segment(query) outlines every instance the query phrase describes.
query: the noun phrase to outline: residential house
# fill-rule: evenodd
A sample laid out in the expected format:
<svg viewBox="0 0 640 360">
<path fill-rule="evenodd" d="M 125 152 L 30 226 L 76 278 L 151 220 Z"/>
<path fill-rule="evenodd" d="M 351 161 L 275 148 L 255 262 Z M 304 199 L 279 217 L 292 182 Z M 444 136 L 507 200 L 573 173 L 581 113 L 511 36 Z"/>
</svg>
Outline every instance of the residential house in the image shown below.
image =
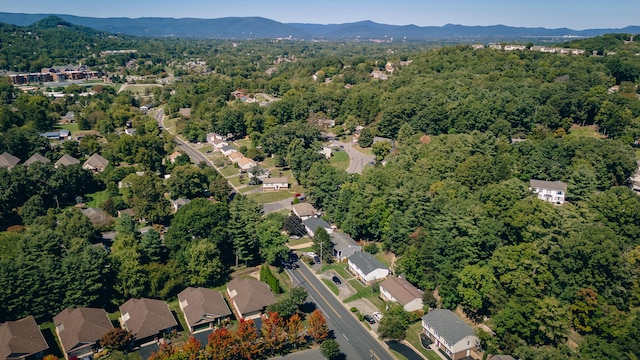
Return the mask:
<svg viewBox="0 0 640 360">
<path fill-rule="evenodd" d="M 355 253 L 348 257 L 348 269 L 361 281 L 368 285 L 378 280 L 386 278 L 389 274 L 389 269 L 377 260 L 374 256 L 367 252 L 360 251 Z"/>
<path fill-rule="evenodd" d="M 187 205 L 191 202 L 191 200 L 186 198 L 177 198 L 179 199 L 171 200 L 171 205 L 174 212 L 177 212 L 180 207 Z"/>
<path fill-rule="evenodd" d="M 178 151 L 174 151 L 173 153 L 168 156 L 168 158 L 171 163 L 175 163 L 178 157 L 182 155 L 182 152 Z"/>
<path fill-rule="evenodd" d="M 120 323 L 134 335 L 138 345 L 143 346 L 156 341 L 164 335 L 170 333 L 173 329 L 177 327 L 177 323 L 168 305 L 165 301 L 147 298 L 140 299 L 130 299 L 119 307 L 121 314 Z"/>
<path fill-rule="evenodd" d="M 228 156 L 232 153 L 238 151 L 228 145 L 220 147 L 220 151 L 221 151 L 223 155 Z"/>
<path fill-rule="evenodd" d="M 222 147 L 227 146 L 230 144 L 225 140 L 224 140 L 222 136 L 216 133 L 208 133 L 207 136 L 207 142 L 208 142 L 212 145 L 213 145 L 215 151 L 220 151 Z"/>
<path fill-rule="evenodd" d="M 71 134 L 69 130 L 65 129 L 61 129 L 59 132 L 60 139 L 69 139 Z"/>
<path fill-rule="evenodd" d="M 552 203 L 557 204 L 562 204 L 565 202 L 565 198 L 567 189 L 567 184 L 563 182 L 559 181 L 549 181 L 530 179 L 530 185 L 529 190 L 537 194 L 538 199 Z"/>
<path fill-rule="evenodd" d="M 635 173 L 631 176 L 630 181 L 631 189 L 635 192 L 639 194 L 640 194 L 640 160 L 638 163 L 638 168 Z"/>
<path fill-rule="evenodd" d="M 194 333 L 209 329 L 215 324 L 227 318 L 231 315 L 231 311 L 220 292 L 212 289 L 202 288 L 188 287 L 178 294 L 179 304 L 182 311 L 188 324 L 190 333 Z"/>
<path fill-rule="evenodd" d="M 344 233 L 335 231 L 330 234 L 330 238 L 333 244 L 333 248 L 334 256 L 337 261 L 341 262 L 346 260 L 350 256 L 356 252 L 362 251 L 362 247 L 353 239 L 348 235 Z"/>
<path fill-rule="evenodd" d="M 235 151 L 233 152 L 231 152 L 228 156 L 229 160 L 233 163 L 238 163 L 240 159 L 244 158 L 244 156 L 242 153 Z"/>
<path fill-rule="evenodd" d="M 277 302 L 269 287 L 266 283 L 257 280 L 253 278 L 235 278 L 227 284 L 227 293 L 231 301 L 232 305 L 240 319 L 253 319 L 260 318 L 261 314 L 267 306 Z"/>
<path fill-rule="evenodd" d="M 51 131 L 53 132 L 49 132 L 41 133 L 40 136 L 42 136 L 48 139 L 49 140 L 60 140 L 60 135 L 59 131 Z"/>
<path fill-rule="evenodd" d="M 0 167 L 11 169 L 17 165 L 20 161 L 20 159 L 19 158 L 12 155 L 7 152 L 5 152 L 0 155 Z"/>
<path fill-rule="evenodd" d="M 89 208 L 81 210 L 83 214 L 88 217 L 92 224 L 98 226 L 105 226 L 110 224 L 113 222 L 113 218 L 107 213 L 103 210 L 99 208 Z"/>
<path fill-rule="evenodd" d="M 304 202 L 300 202 L 302 203 L 295 204 L 292 206 L 292 210 L 296 216 L 297 216 L 303 221 L 315 215 L 315 210 L 311 204 Z"/>
<path fill-rule="evenodd" d="M 104 309 L 82 307 L 80 308 L 67 308 L 54 317 L 55 330 L 63 350 L 64 355 L 67 360 L 73 357 L 80 359 L 87 357 L 91 358 L 94 352 L 98 351 L 101 347 L 99 342 L 103 335 L 113 329 L 113 325 L 109 319 L 108 315 Z"/>
<path fill-rule="evenodd" d="M 446 309 L 434 309 L 422 317 L 422 326 L 425 334 L 429 336 L 436 346 L 451 360 L 456 360 L 471 356 L 471 351 L 475 350 L 479 346 L 480 342 L 473 329 L 465 323 L 452 312 Z"/>
<path fill-rule="evenodd" d="M 184 117 L 188 119 L 191 115 L 191 108 L 180 108 L 179 111 L 179 115 Z"/>
<path fill-rule="evenodd" d="M 257 163 L 252 159 L 244 157 L 238 159 L 237 162 L 241 170 L 247 171 L 257 166 Z"/>
<path fill-rule="evenodd" d="M 82 167 L 83 169 L 90 170 L 96 172 L 101 172 L 105 170 L 109 163 L 109 161 L 104 158 L 100 155 L 96 153 L 92 155 L 89 159 L 85 161 Z"/>
<path fill-rule="evenodd" d="M 137 130 L 136 128 L 125 128 L 124 132 L 125 132 L 126 135 L 132 136 L 136 134 Z"/>
<path fill-rule="evenodd" d="M 323 228 L 330 235 L 333 231 L 331 225 L 324 220 L 318 217 L 310 217 L 302 221 L 309 236 L 313 237 L 319 228 Z"/>
<path fill-rule="evenodd" d="M 127 215 L 131 217 L 132 219 L 136 219 L 135 215 L 135 211 L 131 208 L 127 208 L 127 209 L 120 210 L 119 209 L 117 213 L 118 217 L 123 217 L 121 216 Z"/>
<path fill-rule="evenodd" d="M 321 154 L 327 159 L 330 159 L 332 155 L 332 149 L 331 147 L 323 146 L 321 150 L 318 152 Z"/>
<path fill-rule="evenodd" d="M 47 164 L 51 162 L 50 159 L 47 158 L 43 156 L 38 153 L 34 153 L 30 158 L 26 160 L 24 164 L 25 166 L 29 166 L 34 163 L 38 162 L 43 164 Z"/>
<path fill-rule="evenodd" d="M 144 114 L 146 114 L 150 108 L 148 105 L 144 105 L 140 107 L 140 111 Z"/>
<path fill-rule="evenodd" d="M 390 276 L 380 284 L 380 295 L 383 300 L 387 301 L 400 303 L 403 306 L 404 310 L 408 312 L 422 310 L 423 308 L 423 292 L 410 283 L 404 278 Z"/>
<path fill-rule="evenodd" d="M 79 160 L 67 154 L 64 154 L 54 165 L 56 169 L 60 166 L 66 166 L 78 164 L 81 162 Z"/>
<path fill-rule="evenodd" d="M 288 189 L 289 185 L 287 177 L 276 177 L 272 178 L 265 178 L 262 180 L 263 182 L 262 190 L 265 191 L 271 190 L 276 191 L 284 189 Z"/>
<path fill-rule="evenodd" d="M 21 359 L 40 359 L 45 351 L 49 348 L 35 320 L 31 315 L 22 319 L 14 321 L 8 321 L 4 323 L 0 323 L 0 359 L 14 360 Z"/>
</svg>

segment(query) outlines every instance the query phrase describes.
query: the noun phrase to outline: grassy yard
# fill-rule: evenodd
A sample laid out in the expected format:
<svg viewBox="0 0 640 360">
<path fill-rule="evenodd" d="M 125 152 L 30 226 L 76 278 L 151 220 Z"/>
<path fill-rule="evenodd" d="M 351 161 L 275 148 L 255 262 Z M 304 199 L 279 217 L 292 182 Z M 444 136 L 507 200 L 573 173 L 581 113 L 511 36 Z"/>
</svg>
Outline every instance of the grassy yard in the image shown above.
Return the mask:
<svg viewBox="0 0 640 360">
<path fill-rule="evenodd" d="M 348 281 L 351 286 L 356 290 L 356 294 L 355 294 L 344 300 L 344 303 L 348 303 L 355 300 L 359 299 L 364 298 L 368 299 L 373 305 L 381 309 L 384 305 L 383 301 L 379 298 L 378 293 L 374 292 L 372 286 L 364 287 L 358 280 L 354 279 Z"/>
<path fill-rule="evenodd" d="M 265 158 L 261 163 L 260 161 L 260 166 L 261 166 L 268 169 L 275 167 L 275 158 L 267 157 L 269 158 Z"/>
<path fill-rule="evenodd" d="M 246 139 L 242 139 L 234 141 L 232 144 L 236 147 L 238 148 L 242 146 L 246 146 L 248 148 L 252 148 L 253 146 L 253 144 L 251 140 L 247 138 Z"/>
<path fill-rule="evenodd" d="M 132 85 L 126 85 L 120 88 L 119 91 L 129 91 L 137 95 L 145 95 L 147 88 L 150 92 L 154 87 L 163 86 L 159 84 L 134 84 Z"/>
<path fill-rule="evenodd" d="M 336 151 L 338 152 L 333 152 L 333 156 L 331 157 L 330 162 L 333 166 L 340 170 L 346 170 L 349 166 L 350 162 L 349 157 L 346 152 L 342 151 Z"/>
<path fill-rule="evenodd" d="M 353 274 L 352 276 L 346 269 L 347 267 L 347 263 L 335 263 L 333 264 L 327 265 L 323 265 L 322 270 L 323 273 L 329 270 L 332 270 L 339 274 L 343 281 L 353 278 Z"/>
<path fill-rule="evenodd" d="M 287 191 L 263 191 L 259 193 L 254 193 L 247 196 L 253 199 L 257 202 L 262 204 L 269 203 L 282 200 L 289 198 L 293 199 L 294 194 Z"/>
<path fill-rule="evenodd" d="M 220 169 L 220 172 L 223 176 L 228 177 L 233 175 L 237 175 L 239 173 L 239 169 L 234 166 L 227 166 L 227 167 Z"/>
<path fill-rule="evenodd" d="M 185 336 L 185 341 L 187 337 L 185 335 L 189 335 L 189 328 L 185 318 L 184 317 L 180 308 L 178 299 L 168 303 L 171 310 L 174 314 L 174 315 L 177 319 L 180 325 L 180 329 L 179 330 L 184 334 L 181 336 Z"/>
<path fill-rule="evenodd" d="M 330 280 L 326 279 L 322 279 L 322 281 L 336 296 L 339 294 L 339 290 L 336 285 Z"/>
<path fill-rule="evenodd" d="M 116 351 L 109 354 L 106 358 L 110 360 L 142 360 L 141 356 L 136 352 L 129 353 L 125 354 L 121 352 Z"/>
<path fill-rule="evenodd" d="M 79 130 L 79 125 L 76 123 L 68 123 L 66 124 L 59 124 L 55 127 L 58 129 L 63 129 L 68 130 L 73 134 L 77 133 Z"/>
<path fill-rule="evenodd" d="M 440 356 L 433 351 L 425 349 L 421 344 L 419 334 L 422 330 L 422 326 L 421 322 L 417 322 L 412 324 L 407 331 L 407 336 L 405 340 L 415 347 L 421 354 L 425 356 L 430 360 L 441 360 Z"/>
<path fill-rule="evenodd" d="M 372 148 L 370 147 L 366 148 L 362 148 L 357 144 L 353 146 L 353 150 L 354 149 L 365 155 L 373 155 Z"/>
<path fill-rule="evenodd" d="M 108 196 L 108 192 L 109 191 L 105 190 L 104 191 L 100 191 L 86 196 L 87 200 L 86 203 L 87 207 L 94 208 L 98 207 L 99 204 L 101 204 L 107 200 Z"/>
<path fill-rule="evenodd" d="M 583 126 L 573 125 L 570 130 L 569 134 L 565 137 L 589 137 L 599 139 L 605 138 L 605 136 L 601 134 L 597 131 L 597 127 L 593 126 Z"/>
<path fill-rule="evenodd" d="M 198 149 L 198 151 L 204 154 L 208 152 L 210 153 L 213 152 L 213 146 L 209 145 L 206 145 Z"/>
<path fill-rule="evenodd" d="M 251 186 L 247 186 L 241 189 L 240 190 L 241 193 L 246 193 L 253 190 L 258 189 L 262 187 L 262 185 L 249 185 Z"/>
<path fill-rule="evenodd" d="M 240 179 L 237 175 L 236 177 L 232 177 L 227 179 L 229 183 L 233 184 L 234 186 L 238 187 L 242 185 L 245 185 L 240 183 Z"/>
</svg>

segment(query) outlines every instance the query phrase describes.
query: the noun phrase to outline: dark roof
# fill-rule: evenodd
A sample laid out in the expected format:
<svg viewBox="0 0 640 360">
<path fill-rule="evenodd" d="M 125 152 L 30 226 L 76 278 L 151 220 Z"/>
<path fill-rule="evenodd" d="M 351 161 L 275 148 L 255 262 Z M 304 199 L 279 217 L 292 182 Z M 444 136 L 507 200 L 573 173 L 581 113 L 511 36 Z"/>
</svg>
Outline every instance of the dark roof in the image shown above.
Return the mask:
<svg viewBox="0 0 640 360">
<path fill-rule="evenodd" d="M 314 233 L 315 233 L 318 228 L 330 229 L 331 228 L 330 224 L 323 220 L 323 219 L 315 217 L 310 217 L 310 218 L 303 220 L 303 224 L 307 227 Z"/>
<path fill-rule="evenodd" d="M 235 302 L 238 311 L 239 311 L 243 314 L 261 310 L 267 306 L 276 303 L 276 300 L 269 287 L 266 283 L 257 280 L 253 278 L 235 278 L 227 284 L 227 290 L 231 299 Z"/>
<path fill-rule="evenodd" d="M 113 329 L 113 325 L 109 319 L 105 310 L 96 308 L 84 308 L 67 308 L 54 317 L 54 323 L 58 332 L 58 336 L 62 345 L 64 351 L 68 353 L 79 345 L 92 344 L 100 340 L 104 334 Z"/>
<path fill-rule="evenodd" d="M 423 293 L 405 279 L 391 276 L 389 277 L 380 284 L 380 287 L 386 289 L 398 302 L 404 306 L 417 298 L 422 300 Z"/>
<path fill-rule="evenodd" d="M 563 182 L 559 181 L 550 181 L 531 179 L 530 182 L 530 188 L 543 189 L 556 190 L 566 192 L 567 188 L 567 184 Z"/>
<path fill-rule="evenodd" d="M 35 320 L 31 315 L 27 317 L 19 320 L 6 322 L 0 324 L 0 359 L 12 359 L 23 358 L 28 356 L 48 349 L 48 346 Z"/>
<path fill-rule="evenodd" d="M 231 315 L 231 312 L 221 293 L 218 291 L 206 288 L 200 288 L 188 287 L 178 294 L 178 298 L 182 309 L 188 324 L 192 327 L 202 323 L 207 323 L 219 318 Z"/>
<path fill-rule="evenodd" d="M 222 145 L 221 150 L 222 152 L 226 152 L 228 151 L 235 150 L 235 149 L 227 145 L 223 146 Z"/>
<path fill-rule="evenodd" d="M 351 247 L 356 247 L 361 248 L 356 241 L 347 234 L 335 231 L 330 234 L 330 239 L 334 245 L 334 249 L 338 251 Z"/>
<path fill-rule="evenodd" d="M 12 155 L 7 152 L 5 152 L 0 155 L 0 167 L 6 167 L 11 168 L 17 165 L 20 161 L 20 159 Z"/>
<path fill-rule="evenodd" d="M 156 335 L 161 331 L 177 326 L 177 323 L 171 312 L 167 303 L 161 300 L 143 298 L 141 299 L 130 299 L 122 305 L 119 308 L 125 323 L 126 328 L 139 340 L 147 337 Z"/>
<path fill-rule="evenodd" d="M 369 252 L 362 252 L 357 252 L 348 257 L 348 260 L 352 263 L 365 274 L 369 274 L 377 269 L 389 269 L 384 265 L 372 255 Z"/>
<path fill-rule="evenodd" d="M 515 360 L 515 358 L 510 355 L 495 355 L 490 358 L 492 360 Z"/>
<path fill-rule="evenodd" d="M 70 165 L 79 164 L 80 162 L 79 160 L 67 154 L 64 154 L 55 164 L 56 167 L 61 165 L 66 166 Z"/>
<path fill-rule="evenodd" d="M 443 338 L 453 345 L 466 337 L 475 335 L 474 330 L 452 312 L 446 309 L 434 309 L 422 317 L 422 320 L 437 331 Z"/>
<path fill-rule="evenodd" d="M 47 158 L 43 156 L 38 153 L 34 153 L 29 159 L 25 161 L 24 165 L 27 166 L 28 166 L 36 162 L 39 162 L 45 164 L 52 162 Z"/>
</svg>

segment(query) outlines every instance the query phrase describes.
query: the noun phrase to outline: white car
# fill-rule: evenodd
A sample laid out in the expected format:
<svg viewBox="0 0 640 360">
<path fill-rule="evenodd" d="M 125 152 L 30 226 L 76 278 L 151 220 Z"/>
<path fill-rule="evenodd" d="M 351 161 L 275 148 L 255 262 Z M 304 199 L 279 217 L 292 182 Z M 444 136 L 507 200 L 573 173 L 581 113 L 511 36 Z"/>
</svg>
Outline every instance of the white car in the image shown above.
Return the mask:
<svg viewBox="0 0 640 360">
<path fill-rule="evenodd" d="M 375 312 L 374 311 L 373 316 L 377 321 L 380 321 L 383 316 L 384 315 L 380 312 Z"/>
<path fill-rule="evenodd" d="M 318 255 L 313 252 L 308 252 L 307 255 L 308 256 L 312 258 L 318 257 L 316 256 Z"/>
</svg>

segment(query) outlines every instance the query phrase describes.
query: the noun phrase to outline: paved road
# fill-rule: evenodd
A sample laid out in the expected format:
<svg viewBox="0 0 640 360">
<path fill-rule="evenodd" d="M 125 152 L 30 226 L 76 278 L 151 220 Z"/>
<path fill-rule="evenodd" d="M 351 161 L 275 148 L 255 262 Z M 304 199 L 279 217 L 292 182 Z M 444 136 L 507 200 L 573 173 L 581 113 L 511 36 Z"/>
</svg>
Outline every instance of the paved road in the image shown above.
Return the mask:
<svg viewBox="0 0 640 360">
<path fill-rule="evenodd" d="M 356 360 L 360 359 L 365 360 L 373 359 L 380 360 L 392 360 L 394 359 L 382 344 L 371 335 L 364 327 L 344 306 L 311 271 L 302 261 L 298 260 L 296 269 L 287 269 L 293 280 L 293 284 L 303 286 L 308 292 L 311 299 L 324 314 L 330 329 L 333 330 L 336 340 L 339 343 L 341 352 L 345 354 L 349 360 Z"/>
<path fill-rule="evenodd" d="M 362 174 L 364 166 L 375 160 L 375 156 L 371 155 L 365 155 L 355 149 L 351 143 L 346 143 L 335 141 L 336 144 L 343 146 L 345 151 L 348 155 L 350 160 L 350 164 L 346 171 L 349 173 L 355 173 Z"/>
<path fill-rule="evenodd" d="M 284 356 L 272 358 L 269 360 L 325 360 L 327 359 L 323 356 L 318 348 L 314 348 L 316 349 L 312 349 L 291 353 Z"/>
<path fill-rule="evenodd" d="M 199 164 L 200 162 L 204 162 L 208 166 L 214 167 L 219 174 L 221 174 L 220 170 L 203 154 L 199 151 L 191 146 L 189 142 L 183 140 L 177 135 L 168 130 L 164 125 L 164 109 L 160 108 L 158 112 L 155 115 L 155 119 L 162 128 L 170 133 L 174 136 L 174 140 L 178 147 L 188 155 L 195 164 Z M 228 183 L 233 189 L 235 193 L 239 193 L 238 188 L 234 185 L 231 182 L 227 181 Z"/>
<path fill-rule="evenodd" d="M 282 200 L 270 203 L 267 203 L 263 205 L 263 213 L 265 214 L 277 211 L 284 209 L 291 209 L 292 207 L 292 203 L 293 197 L 292 197 Z"/>
</svg>

